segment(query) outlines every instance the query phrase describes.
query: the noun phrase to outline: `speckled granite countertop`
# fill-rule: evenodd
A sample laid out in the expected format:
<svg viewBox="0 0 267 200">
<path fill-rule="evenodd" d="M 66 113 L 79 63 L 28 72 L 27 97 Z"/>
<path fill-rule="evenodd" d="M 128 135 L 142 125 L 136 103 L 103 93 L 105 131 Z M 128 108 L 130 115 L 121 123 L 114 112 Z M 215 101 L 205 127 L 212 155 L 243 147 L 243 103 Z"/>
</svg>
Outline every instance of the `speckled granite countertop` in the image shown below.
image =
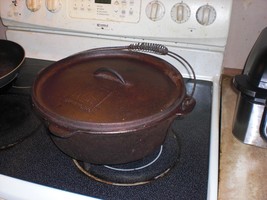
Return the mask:
<svg viewBox="0 0 267 200">
<path fill-rule="evenodd" d="M 222 107 L 221 120 L 222 124 L 221 129 L 220 161 L 219 190 L 219 200 L 267 200 L 267 149 L 264 149 L 244 144 L 238 141 L 232 134 L 232 123 L 236 104 L 237 94 L 233 89 L 231 85 L 232 83 L 232 76 L 223 76 L 222 81 Z"/>
</svg>

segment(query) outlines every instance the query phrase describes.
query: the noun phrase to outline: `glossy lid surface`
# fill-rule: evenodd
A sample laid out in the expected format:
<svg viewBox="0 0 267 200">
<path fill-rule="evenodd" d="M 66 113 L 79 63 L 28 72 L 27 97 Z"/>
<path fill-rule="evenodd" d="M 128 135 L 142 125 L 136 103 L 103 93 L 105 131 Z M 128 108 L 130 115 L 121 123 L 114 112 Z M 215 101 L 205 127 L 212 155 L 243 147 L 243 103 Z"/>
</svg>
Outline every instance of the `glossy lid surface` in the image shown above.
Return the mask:
<svg viewBox="0 0 267 200">
<path fill-rule="evenodd" d="M 143 119 L 161 113 L 173 111 L 181 102 L 185 95 L 185 89 L 182 76 L 177 69 L 162 59 L 146 54 L 128 51 L 106 51 L 104 52 L 92 52 L 94 53 L 83 52 L 54 63 L 39 74 L 34 84 L 33 93 L 33 99 L 36 106 L 44 115 L 48 115 L 59 116 L 64 118 L 70 120 L 94 123 L 117 123 L 126 122 Z"/>
</svg>

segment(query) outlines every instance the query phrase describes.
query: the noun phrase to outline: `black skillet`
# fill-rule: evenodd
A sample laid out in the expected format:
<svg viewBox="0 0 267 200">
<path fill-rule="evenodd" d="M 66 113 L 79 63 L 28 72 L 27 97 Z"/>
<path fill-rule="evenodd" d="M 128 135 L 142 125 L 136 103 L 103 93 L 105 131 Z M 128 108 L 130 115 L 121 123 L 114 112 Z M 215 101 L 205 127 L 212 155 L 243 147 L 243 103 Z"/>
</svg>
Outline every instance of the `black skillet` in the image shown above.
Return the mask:
<svg viewBox="0 0 267 200">
<path fill-rule="evenodd" d="M 20 67 L 24 61 L 25 57 L 25 52 L 23 48 L 18 44 L 14 42 L 6 40 L 0 40 L 0 88 L 4 87 L 5 86 L 14 80 L 17 76 L 19 72 Z"/>
</svg>

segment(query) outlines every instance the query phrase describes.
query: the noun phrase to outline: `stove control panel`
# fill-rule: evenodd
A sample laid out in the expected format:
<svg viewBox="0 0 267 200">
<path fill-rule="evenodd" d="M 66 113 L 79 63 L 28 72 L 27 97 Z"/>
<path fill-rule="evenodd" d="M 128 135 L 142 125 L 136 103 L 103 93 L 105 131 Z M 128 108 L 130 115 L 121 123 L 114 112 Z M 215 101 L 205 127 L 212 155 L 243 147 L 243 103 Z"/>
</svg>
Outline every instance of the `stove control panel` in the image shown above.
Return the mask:
<svg viewBox="0 0 267 200">
<path fill-rule="evenodd" d="M 140 15 L 140 1 L 132 0 L 86 0 L 88 1 L 82 0 L 73 0 L 68 2 L 69 17 L 79 19 L 98 20 L 110 21 L 125 22 L 130 22 L 135 23 L 139 21 Z"/>
<path fill-rule="evenodd" d="M 181 42 L 185 44 L 196 44 L 218 46 L 225 46 L 229 27 L 232 4 L 232 0 L 185 0 L 122 0 L 6 0 L 0 2 L 0 12 L 3 23 L 10 28 L 37 30 L 49 32 L 60 31 L 69 34 L 85 34 L 104 35 L 108 37 L 116 37 L 163 41 L 172 42 Z"/>
</svg>

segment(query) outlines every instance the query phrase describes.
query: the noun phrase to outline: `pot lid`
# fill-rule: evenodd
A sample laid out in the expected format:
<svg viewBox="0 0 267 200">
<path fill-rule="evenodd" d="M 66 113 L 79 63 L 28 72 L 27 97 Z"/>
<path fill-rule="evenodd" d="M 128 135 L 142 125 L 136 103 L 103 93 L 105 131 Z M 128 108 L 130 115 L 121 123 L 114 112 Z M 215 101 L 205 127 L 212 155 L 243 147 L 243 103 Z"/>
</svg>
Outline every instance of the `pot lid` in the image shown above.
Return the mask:
<svg viewBox="0 0 267 200">
<path fill-rule="evenodd" d="M 167 62 L 157 57 L 142 53 L 129 51 L 115 50 L 117 51 L 84 52 L 77 54 L 56 62 L 39 73 L 35 81 L 33 89 L 33 101 L 38 110 L 47 117 L 60 117 L 68 120 L 92 123 L 117 123 L 134 121 L 165 113 L 165 115 L 177 108 L 185 96 L 185 89 L 183 79 L 179 71 Z"/>
</svg>

